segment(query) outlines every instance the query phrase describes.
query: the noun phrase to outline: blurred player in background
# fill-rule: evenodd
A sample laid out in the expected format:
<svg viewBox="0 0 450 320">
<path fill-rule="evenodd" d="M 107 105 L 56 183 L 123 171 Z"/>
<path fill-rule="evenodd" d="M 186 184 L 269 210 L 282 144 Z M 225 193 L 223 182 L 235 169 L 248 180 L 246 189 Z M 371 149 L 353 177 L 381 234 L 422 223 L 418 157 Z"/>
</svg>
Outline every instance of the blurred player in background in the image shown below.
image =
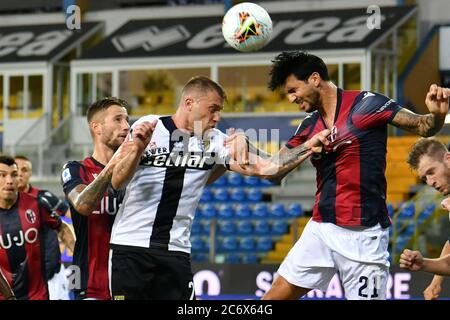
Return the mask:
<svg viewBox="0 0 450 320">
<path fill-rule="evenodd" d="M 61 252 L 58 237 L 56 231 L 44 225 L 42 231 L 42 239 L 44 246 L 44 256 L 46 277 L 48 284 L 49 296 L 50 300 L 69 300 L 69 285 L 64 266 L 61 261 Z M 31 194 L 41 201 L 46 201 L 53 212 L 61 216 L 66 216 L 69 210 L 68 204 L 49 191 L 45 190 L 41 190 L 31 185 L 29 181 L 32 175 L 32 163 L 28 158 L 22 155 L 16 155 L 14 158 L 18 167 L 19 191 Z"/>
<path fill-rule="evenodd" d="M 446 197 L 450 194 L 450 154 L 446 146 L 437 140 L 424 138 L 416 142 L 413 146 L 409 154 L 407 162 L 414 171 L 416 171 L 420 179 L 428 185 L 434 188 Z M 438 274 L 433 277 L 431 282 L 424 292 L 424 296 L 426 300 L 433 300 L 438 298 L 442 289 L 441 287 L 444 277 Z M 420 253 L 404 250 L 405 257 L 403 267 L 408 268 L 421 268 L 423 262 Z M 444 259 L 450 254 L 450 243 L 447 239 L 442 249 L 440 257 Z M 445 210 L 450 211 L 450 198 L 445 198 L 441 204 Z M 407 256 L 411 258 L 411 263 L 417 265 L 412 265 L 408 264 Z M 428 271 L 426 265 L 424 271 Z M 413 261 L 417 258 L 416 262 Z"/>
<path fill-rule="evenodd" d="M 195 298 L 193 279 L 190 258 L 191 247 L 190 240 L 191 227 L 202 191 L 206 184 L 217 178 L 228 168 L 235 171 L 247 173 L 242 167 L 246 160 L 241 158 L 242 150 L 230 150 L 224 146 L 227 136 L 215 128 L 220 119 L 226 98 L 226 94 L 221 86 L 207 77 L 198 76 L 190 79 L 183 88 L 177 111 L 173 116 L 148 115 L 138 120 L 133 126 L 133 132 L 141 123 L 157 121 L 150 142 L 138 137 L 135 141 L 146 148 L 142 160 L 140 154 L 130 158 L 131 165 L 125 170 L 120 171 L 120 166 L 116 167 L 112 181 L 114 188 L 123 188 L 131 178 L 127 186 L 124 201 L 118 212 L 111 235 L 111 287 L 113 299 L 163 299 L 186 300 Z M 275 165 L 270 167 L 271 172 L 288 171 L 310 155 L 310 150 L 296 149 L 291 158 L 283 165 Z M 326 133 L 314 138 L 310 148 L 325 142 Z"/>
<path fill-rule="evenodd" d="M 13 158 L 2 154 L 0 158 L 0 266 L 17 299 L 24 300 L 45 300 L 49 298 L 46 283 L 41 239 L 42 227 L 45 224 L 59 231 L 59 236 L 69 249 L 73 249 L 74 239 L 71 229 L 66 223 L 62 222 L 59 216 L 52 211 L 47 202 L 26 193 L 18 192 L 18 170 Z"/>
<path fill-rule="evenodd" d="M 443 125 L 448 109 L 448 90 L 431 85 L 425 101 L 430 113 L 426 115 L 417 115 L 398 105 L 395 101 L 377 93 L 365 91 L 344 91 L 336 87 L 330 80 L 326 66 L 321 58 L 304 52 L 293 51 L 280 53 L 273 62 L 269 87 L 273 90 L 282 86 L 290 102 L 298 104 L 300 110 L 311 114 L 303 121 L 294 135 L 280 152 L 280 157 L 289 153 L 290 149 L 301 146 L 315 134 L 326 129 L 330 131 L 329 142 L 320 156 L 313 157 L 312 161 L 317 171 L 317 190 L 313 216 L 305 228 L 301 236 L 279 268 L 278 276 L 263 299 L 297 299 L 313 289 L 326 290 L 331 279 L 338 271 L 347 299 L 385 299 L 389 265 L 388 240 L 388 228 L 391 224 L 386 207 L 386 180 L 384 174 L 386 159 L 387 123 L 423 136 L 431 136 L 438 132 Z M 273 176 L 278 180 L 286 174 Z"/>
<path fill-rule="evenodd" d="M 81 287 L 74 290 L 76 299 L 87 299 L 110 300 L 108 276 L 108 262 L 110 234 L 115 215 L 122 200 L 123 194 L 119 191 L 114 190 L 111 186 L 112 171 L 125 154 L 130 155 L 133 151 L 126 146 L 133 146 L 133 142 L 123 143 L 128 133 L 129 128 L 127 108 L 128 104 L 123 100 L 115 98 L 104 98 L 93 103 L 87 110 L 87 119 L 94 146 L 92 156 L 88 157 L 81 161 L 70 161 L 63 167 L 62 176 L 63 189 L 70 204 L 73 222 L 77 239 L 73 259 L 73 264 L 79 267 L 81 272 Z M 116 152 L 121 145 L 120 151 Z M 126 167 L 126 163 L 121 167 Z"/>
</svg>

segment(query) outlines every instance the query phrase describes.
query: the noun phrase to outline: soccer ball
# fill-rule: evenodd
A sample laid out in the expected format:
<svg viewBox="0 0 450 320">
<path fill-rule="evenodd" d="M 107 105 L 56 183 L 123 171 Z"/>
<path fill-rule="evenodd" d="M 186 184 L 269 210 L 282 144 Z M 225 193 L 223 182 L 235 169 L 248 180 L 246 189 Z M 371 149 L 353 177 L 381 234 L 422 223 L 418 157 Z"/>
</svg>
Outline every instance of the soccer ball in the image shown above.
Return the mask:
<svg viewBox="0 0 450 320">
<path fill-rule="evenodd" d="M 266 10 L 260 6 L 253 3 L 245 2 L 233 6 L 225 15 L 222 22 L 222 33 L 227 43 L 236 50 L 243 52 L 247 52 L 256 51 L 263 47 L 270 39 L 272 32 L 272 22 L 270 17 Z"/>
</svg>

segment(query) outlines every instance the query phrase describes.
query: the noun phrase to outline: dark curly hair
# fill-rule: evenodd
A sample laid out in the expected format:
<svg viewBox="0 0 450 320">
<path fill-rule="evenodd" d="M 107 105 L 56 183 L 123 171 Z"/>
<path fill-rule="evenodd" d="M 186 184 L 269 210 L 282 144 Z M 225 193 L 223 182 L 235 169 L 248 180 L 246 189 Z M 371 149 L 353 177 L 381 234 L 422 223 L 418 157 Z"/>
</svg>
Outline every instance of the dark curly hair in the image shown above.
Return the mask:
<svg viewBox="0 0 450 320">
<path fill-rule="evenodd" d="M 272 68 L 270 72 L 270 80 L 268 84 L 269 89 L 273 91 L 279 87 L 283 86 L 286 80 L 291 74 L 295 75 L 298 80 L 306 81 L 312 73 L 317 72 L 324 81 L 329 81 L 328 68 L 322 59 L 306 52 L 298 51 L 284 51 L 275 57 L 272 61 Z"/>
</svg>

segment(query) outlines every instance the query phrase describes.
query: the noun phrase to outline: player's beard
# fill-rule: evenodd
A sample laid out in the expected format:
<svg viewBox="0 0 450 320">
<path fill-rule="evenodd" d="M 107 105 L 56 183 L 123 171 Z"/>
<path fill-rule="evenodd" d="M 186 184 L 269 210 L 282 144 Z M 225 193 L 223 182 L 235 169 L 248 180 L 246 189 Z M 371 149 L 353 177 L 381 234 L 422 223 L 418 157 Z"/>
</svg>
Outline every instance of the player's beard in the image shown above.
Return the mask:
<svg viewBox="0 0 450 320">
<path fill-rule="evenodd" d="M 313 112 L 317 110 L 321 104 L 320 94 L 318 91 L 314 91 L 312 90 L 310 94 L 304 99 L 304 104 L 305 102 L 306 106 L 304 110 L 305 112 L 309 113 Z"/>
</svg>

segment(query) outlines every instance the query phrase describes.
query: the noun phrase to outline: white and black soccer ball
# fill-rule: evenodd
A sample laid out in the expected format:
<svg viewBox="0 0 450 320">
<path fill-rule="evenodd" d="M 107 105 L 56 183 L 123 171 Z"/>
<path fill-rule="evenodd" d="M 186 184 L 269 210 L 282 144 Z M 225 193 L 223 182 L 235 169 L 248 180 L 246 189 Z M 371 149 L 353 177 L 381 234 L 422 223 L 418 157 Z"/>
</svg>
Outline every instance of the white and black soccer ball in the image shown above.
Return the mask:
<svg viewBox="0 0 450 320">
<path fill-rule="evenodd" d="M 249 52 L 256 51 L 263 47 L 270 39 L 273 30 L 271 18 L 265 9 L 260 6 L 253 3 L 245 2 L 236 5 L 229 9 L 225 15 L 222 22 L 222 33 L 227 43 L 236 50 L 243 52 Z"/>
</svg>

